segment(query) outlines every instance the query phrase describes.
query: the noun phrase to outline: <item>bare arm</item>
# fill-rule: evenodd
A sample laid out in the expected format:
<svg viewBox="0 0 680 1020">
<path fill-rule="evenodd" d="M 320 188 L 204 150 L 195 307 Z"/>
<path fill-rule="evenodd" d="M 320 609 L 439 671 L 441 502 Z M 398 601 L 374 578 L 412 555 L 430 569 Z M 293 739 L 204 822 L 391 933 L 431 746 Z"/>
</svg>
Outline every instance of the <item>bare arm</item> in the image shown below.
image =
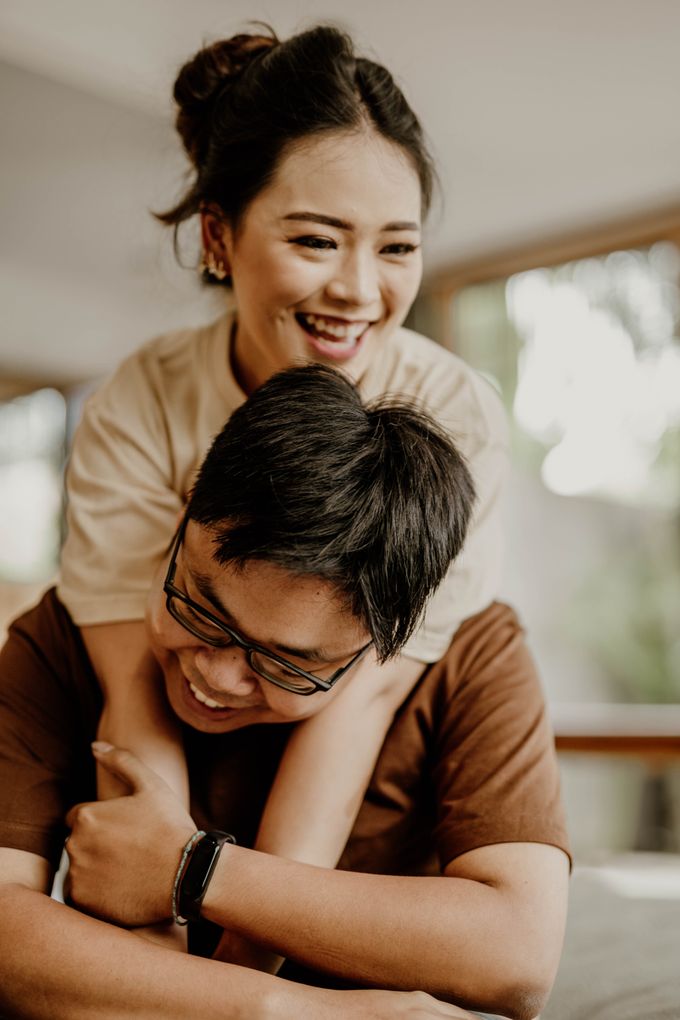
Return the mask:
<svg viewBox="0 0 680 1020">
<path fill-rule="evenodd" d="M 102 691 L 104 703 L 97 734 L 99 739 L 129 747 L 164 779 L 185 805 L 189 804 L 188 776 L 179 727 L 167 704 L 162 687 L 162 676 L 155 659 L 149 649 L 144 622 L 137 620 L 81 627 L 81 634 Z M 175 950 L 186 951 L 186 932 L 175 926 L 140 927 L 136 933 Z M 121 796 L 127 792 L 126 786 L 106 769 L 97 767 L 97 794 L 100 799 Z M 240 962 L 233 953 L 229 962 Z"/>
<path fill-rule="evenodd" d="M 331 871 L 232 846 L 225 847 L 204 904 L 204 916 L 272 950 L 307 964 L 364 983 L 403 988 L 420 987 L 445 999 L 527 1020 L 540 1010 L 553 981 L 561 949 L 565 917 L 568 862 L 561 850 L 541 844 L 518 843 L 484 847 L 453 860 L 442 877 L 395 877 Z M 108 765 L 135 787 L 134 795 L 106 805 L 87 805 L 73 811 L 74 888 L 80 902 L 104 915 L 135 924 L 167 917 L 172 880 L 191 821 L 181 807 L 143 765 L 121 750 L 104 755 Z M 134 851 L 140 840 L 155 851 L 147 856 Z"/>
<path fill-rule="evenodd" d="M 367 657 L 326 711 L 298 725 L 293 731 L 264 812 L 255 848 L 270 854 L 334 868 L 347 841 L 376 759 L 395 711 L 423 670 L 424 664 L 400 657 L 380 667 L 373 656 Z M 187 773 L 179 729 L 165 702 L 158 667 L 149 650 L 142 620 L 85 627 L 80 630 L 104 694 L 105 703 L 98 731 L 98 739 L 129 748 L 164 779 L 185 804 L 189 804 Z M 276 971 L 282 959 L 260 951 L 231 932 L 225 932 L 214 958 Z M 99 799 L 123 795 L 128 788 L 101 766 L 97 771 Z"/>
<path fill-rule="evenodd" d="M 395 712 L 422 673 L 425 664 L 400 656 L 380 666 L 371 653 L 364 658 L 334 701 L 322 712 L 298 724 L 290 737 L 263 814 L 255 846 L 257 850 L 296 861 L 333 868 L 337 863 L 348 839 L 376 761 Z M 232 930 L 225 929 L 214 958 L 256 967 L 275 974 L 283 961 L 283 957 L 253 944 Z"/>
<path fill-rule="evenodd" d="M 164 778 L 185 804 L 189 803 L 188 778 L 179 728 L 176 719 L 169 709 L 164 695 L 160 670 L 149 648 L 143 620 L 83 626 L 80 632 L 104 695 L 104 706 L 98 732 L 99 738 L 113 744 L 121 743 L 130 748 Z M 126 793 L 128 789 L 106 770 L 97 768 L 98 797 L 106 798 Z"/>
<path fill-rule="evenodd" d="M 566 902 L 567 860 L 560 850 L 536 844 L 504 844 L 473 851 L 451 866 L 443 878 L 378 876 L 319 869 L 229 846 L 204 903 L 204 915 L 307 965 L 367 983 L 404 989 L 420 985 L 432 994 L 470 1006 L 525 1018 L 537 1015 L 553 982 L 561 950 Z"/>
<path fill-rule="evenodd" d="M 0 910 L 4 919 L 0 929 L 0 1005 L 3 1016 L 48 1020 L 64 1013 L 64 1003 L 68 1003 L 68 1016 L 74 1020 L 93 1018 L 154 1017 L 183 1020 L 197 1009 L 208 1018 L 267 1016 L 276 988 L 269 983 L 275 979 L 234 968 L 221 969 L 210 962 L 171 953 L 114 926 L 94 919 L 50 899 L 46 893 L 52 877 L 47 862 L 34 854 L 0 847 Z"/>
<path fill-rule="evenodd" d="M 198 1015 L 209 1020 L 412 1020 L 448 1017 L 471 1020 L 469 1014 L 420 993 L 409 995 L 379 991 L 335 992 L 298 985 L 244 968 L 174 953 L 50 899 L 44 892 L 50 877 L 47 863 L 36 855 L 0 847 L 0 911 L 4 920 L 0 928 L 0 1008 L 3 1016 L 25 1020 L 48 1020 L 68 1014 L 69 1020 L 121 1020 L 125 1018 L 181 1020 Z"/>
<path fill-rule="evenodd" d="M 302 862 L 335 868 L 348 839 L 376 761 L 395 712 L 422 673 L 425 663 L 399 656 L 380 666 L 370 652 L 359 665 L 337 697 L 321 712 L 296 726 L 289 740 L 266 805 L 255 845 L 256 849 Z"/>
</svg>

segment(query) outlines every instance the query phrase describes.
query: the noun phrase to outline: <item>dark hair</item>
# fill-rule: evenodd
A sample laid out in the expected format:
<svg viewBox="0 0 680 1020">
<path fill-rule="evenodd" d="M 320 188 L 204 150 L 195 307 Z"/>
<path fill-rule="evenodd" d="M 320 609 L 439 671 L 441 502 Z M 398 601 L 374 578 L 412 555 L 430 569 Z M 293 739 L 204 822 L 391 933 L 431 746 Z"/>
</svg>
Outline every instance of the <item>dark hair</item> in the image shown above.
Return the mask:
<svg viewBox="0 0 680 1020">
<path fill-rule="evenodd" d="M 310 135 L 360 129 L 363 124 L 371 124 L 387 139 L 399 146 L 410 158 L 419 176 L 424 211 L 428 210 L 433 190 L 434 171 L 419 122 L 390 73 L 382 65 L 355 55 L 352 38 L 335 27 L 319 26 L 281 42 L 267 25 L 268 34 L 239 34 L 203 48 L 181 69 L 173 90 L 178 109 L 176 126 L 196 173 L 187 193 L 174 208 L 157 216 L 164 224 L 178 226 L 206 204 L 216 204 L 234 227 L 251 201 L 271 181 L 287 146 Z"/>
<path fill-rule="evenodd" d="M 216 562 L 243 565 L 252 559 L 272 562 L 298 575 L 315 575 L 332 583 L 347 600 L 347 605 L 369 630 L 381 660 L 397 654 L 417 625 L 426 604 L 462 546 L 475 497 L 471 475 L 452 441 L 430 417 L 416 407 L 388 398 L 364 405 L 355 386 L 337 371 L 317 364 L 288 369 L 271 377 L 236 410 L 214 442 L 203 463 L 188 503 L 188 517 L 213 531 Z"/>
</svg>

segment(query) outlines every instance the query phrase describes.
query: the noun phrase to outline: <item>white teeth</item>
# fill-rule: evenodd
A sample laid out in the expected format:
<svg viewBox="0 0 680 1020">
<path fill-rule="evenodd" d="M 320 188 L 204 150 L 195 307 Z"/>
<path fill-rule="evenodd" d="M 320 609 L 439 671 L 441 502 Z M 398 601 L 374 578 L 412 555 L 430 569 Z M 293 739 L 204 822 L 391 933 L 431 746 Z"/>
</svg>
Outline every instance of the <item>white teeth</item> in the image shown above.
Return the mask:
<svg viewBox="0 0 680 1020">
<path fill-rule="evenodd" d="M 204 694 L 189 681 L 188 682 L 192 693 L 199 702 L 211 709 L 223 709 L 226 707 L 219 704 L 219 703 L 208 697 Z"/>
<path fill-rule="evenodd" d="M 346 324 L 342 324 L 327 320 L 323 317 L 311 314 L 300 314 L 306 325 L 310 326 L 316 331 L 322 332 L 338 339 L 353 342 L 366 330 L 368 323 L 364 321 Z"/>
</svg>

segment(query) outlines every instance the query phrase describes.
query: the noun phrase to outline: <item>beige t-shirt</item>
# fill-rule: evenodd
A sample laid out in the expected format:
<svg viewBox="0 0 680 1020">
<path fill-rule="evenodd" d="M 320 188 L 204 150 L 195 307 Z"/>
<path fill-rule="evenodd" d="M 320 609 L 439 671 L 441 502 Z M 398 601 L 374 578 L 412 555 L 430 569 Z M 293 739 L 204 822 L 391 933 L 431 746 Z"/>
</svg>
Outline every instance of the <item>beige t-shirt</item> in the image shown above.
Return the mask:
<svg viewBox="0 0 680 1020">
<path fill-rule="evenodd" d="M 230 368 L 231 313 L 206 327 L 175 332 L 156 338 L 124 361 L 110 380 L 88 400 L 76 436 L 67 474 L 68 532 L 63 552 L 59 595 L 78 626 L 142 618 L 152 575 L 166 552 L 197 471 L 210 444 L 231 413 L 246 399 Z M 431 663 L 440 659 L 461 622 L 489 604 L 498 595 L 501 561 L 499 494 L 507 471 L 508 445 L 504 412 L 495 390 L 459 358 L 413 331 L 399 329 L 385 342 L 358 383 L 365 399 L 388 393 L 412 398 L 449 431 L 471 469 L 478 495 L 474 519 L 464 548 L 429 605 L 422 625 L 404 649 L 408 655 Z"/>
</svg>

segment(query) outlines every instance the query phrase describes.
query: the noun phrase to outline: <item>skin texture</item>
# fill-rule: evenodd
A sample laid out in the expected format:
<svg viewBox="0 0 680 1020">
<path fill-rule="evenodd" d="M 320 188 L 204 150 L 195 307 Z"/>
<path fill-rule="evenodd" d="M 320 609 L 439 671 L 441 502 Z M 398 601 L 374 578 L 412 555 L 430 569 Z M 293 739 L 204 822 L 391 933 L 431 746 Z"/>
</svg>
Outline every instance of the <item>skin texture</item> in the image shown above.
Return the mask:
<svg viewBox="0 0 680 1020">
<path fill-rule="evenodd" d="M 444 878 L 430 880 L 342 874 L 239 848 L 225 855 L 205 910 L 219 923 L 265 947 L 368 982 L 425 986 L 447 996 L 519 1017 L 532 1016 L 552 979 L 562 935 L 565 863 L 560 850 L 521 846 L 484 849 L 451 864 Z M 210 243 L 218 245 L 233 277 L 239 313 L 235 363 L 246 390 L 292 360 L 322 360 L 295 314 L 322 314 L 347 322 L 371 323 L 352 357 L 342 362 L 356 378 L 409 307 L 421 276 L 417 231 L 384 230 L 397 216 L 418 224 L 420 200 L 414 171 L 398 151 L 368 135 L 355 152 L 325 141 L 290 153 L 275 180 L 297 204 L 302 180 L 315 189 L 325 170 L 336 177 L 322 213 L 341 220 L 346 226 L 290 221 L 279 208 L 274 222 L 264 214 L 272 192 L 262 192 L 237 230 L 204 216 Z M 335 993 L 289 986 L 266 976 L 169 952 L 49 900 L 44 894 L 48 879 L 38 858 L 3 849 L 0 909 L 8 920 L 0 934 L 0 994 L 11 1015 L 53 1017 L 56 1003 L 69 1001 L 70 1016 L 218 1016 L 322 1018 L 468 1016 L 462 1009 L 434 1002 L 429 996 L 383 992 Z M 180 847 L 194 827 L 180 800 L 143 765 L 114 751 L 99 757 L 131 796 L 76 809 L 70 816 L 74 895 L 88 911 L 138 925 L 164 920 Z M 168 697 L 180 716 L 210 733 L 242 727 L 254 719 L 273 723 L 320 710 L 258 687 L 238 657 L 209 654 L 154 624 L 153 607 L 149 619 Z M 335 655 L 358 648 L 356 622 L 344 618 L 330 591 L 312 583 L 296 608 L 288 579 L 253 576 L 260 603 L 257 613 L 229 576 L 220 594 L 240 631 L 263 644 L 316 642 L 332 633 Z M 208 717 L 184 699 L 186 672 L 229 711 Z M 287 604 L 284 633 L 265 597 L 270 585 L 278 585 L 278 605 Z M 417 201 L 387 208 L 383 197 L 394 188 L 393 197 L 410 189 Z M 143 866 L 137 856 L 149 837 L 160 855 Z M 225 904 L 231 866 L 241 894 Z M 188 535 L 189 553 L 200 557 L 201 535 Z M 141 888 L 125 884 L 132 863 Z M 323 698 L 330 711 L 340 701 Z M 310 212 L 310 192 L 302 210 Z"/>
<path fill-rule="evenodd" d="M 554 847 L 534 844 L 505 844 L 472 851 L 451 862 L 441 878 L 378 876 L 324 870 L 234 846 L 225 846 L 204 904 L 203 915 L 267 949 L 353 980 L 402 988 L 420 986 L 432 994 L 457 1004 L 529 1020 L 543 1007 L 559 961 L 565 917 L 568 864 L 565 855 Z M 106 747 L 94 750 L 98 759 L 129 785 L 131 796 L 77 807 L 68 816 L 74 831 L 69 841 L 74 897 L 91 913 L 126 924 L 156 923 L 168 917 L 173 880 L 181 849 L 195 828 L 189 816 L 164 782 L 130 753 Z"/>
<path fill-rule="evenodd" d="M 403 988 L 417 987 L 463 1006 L 527 1019 L 538 1013 L 552 984 L 560 955 L 565 920 L 568 862 L 562 851 L 550 846 L 518 843 L 479 848 L 451 861 L 439 878 L 363 875 L 332 871 L 237 847 L 225 847 L 203 911 L 209 919 L 266 950 L 355 980 Z M 90 913 L 128 925 L 157 923 L 168 918 L 172 885 L 181 849 L 195 828 L 189 814 L 165 783 L 128 751 L 97 751 L 97 761 L 126 783 L 132 795 L 74 809 L 67 820 L 74 830 L 68 844 L 74 899 Z M 177 569 L 176 582 L 198 600 L 206 596 L 192 586 L 198 575 L 209 583 L 213 608 L 222 605 L 232 623 L 247 636 L 269 646 L 323 647 L 325 635 L 334 635 L 327 654 L 353 653 L 366 637 L 329 588 L 311 578 L 297 578 L 265 563 L 252 563 L 244 573 L 213 565 L 209 531 L 190 521 L 186 534 L 185 562 Z M 228 732 L 255 721 L 272 722 L 288 718 L 288 693 L 266 691 L 248 671 L 244 656 L 226 647 L 206 660 L 204 648 L 174 624 L 159 597 L 160 579 L 150 597 L 149 622 L 152 646 L 163 670 L 168 697 L 182 719 L 209 732 Z M 209 718 L 186 697 L 186 673 L 210 696 L 231 708 Z"/>
<path fill-rule="evenodd" d="M 46 862 L 33 854 L 0 847 L 0 910 L 4 918 L 0 930 L 0 1008 L 3 1016 L 25 1020 L 52 1020 L 63 1015 L 66 1002 L 69 1020 L 182 1020 L 197 1015 L 209 1020 L 433 1020 L 444 1017 L 472 1020 L 470 1014 L 419 992 L 407 994 L 385 991 L 336 992 L 296 985 L 258 972 L 172 952 L 51 900 L 46 894 L 50 877 Z"/>
<path fill-rule="evenodd" d="M 297 577 L 266 561 L 252 561 L 243 568 L 217 565 L 212 556 L 212 532 L 190 520 L 177 560 L 176 586 L 209 611 L 216 612 L 245 637 L 287 657 L 294 664 L 311 671 L 344 666 L 370 639 L 370 635 L 347 609 L 330 584 L 315 577 Z M 175 714 L 187 724 L 205 733 L 225 733 L 253 724 L 289 722 L 315 715 L 333 701 L 341 687 L 303 697 L 270 684 L 249 668 L 245 653 L 237 647 L 217 648 L 208 646 L 181 626 L 167 611 L 161 585 L 167 564 L 160 566 L 148 605 L 147 626 L 150 646 L 162 669 L 167 697 Z M 196 700 L 187 681 L 224 709 L 213 710 Z M 292 648 L 313 653 L 308 657 L 291 653 Z"/>
<path fill-rule="evenodd" d="M 50 876 L 39 858 L 8 849 L 1 852 L 0 908 L 6 920 L 0 932 L 0 1003 L 11 1016 L 52 1017 L 55 1002 L 70 1001 L 71 1016 L 181 1016 L 193 1009 L 210 1016 L 279 1017 L 393 1017 L 465 1016 L 468 1007 L 528 1020 L 541 1009 L 557 968 L 563 935 L 568 867 L 565 855 L 554 847 L 531 844 L 507 844 L 474 850 L 449 863 L 440 878 L 345 874 L 238 847 L 225 847 L 204 905 L 205 916 L 269 953 L 288 956 L 355 981 L 404 989 L 419 987 L 438 998 L 455 1002 L 458 1011 L 422 997 L 353 999 L 288 984 L 265 975 L 174 953 L 50 901 L 44 894 Z M 168 785 L 131 753 L 97 748 L 97 761 L 123 783 L 130 795 L 73 808 L 66 821 L 74 828 L 68 843 L 74 900 L 90 915 L 124 925 L 142 926 L 166 921 L 181 848 L 194 830 L 194 822 Z M 339 624 L 332 641 L 365 637 L 322 586 L 302 586 L 296 603 L 296 578 L 279 578 L 277 606 L 267 604 L 272 573 L 253 574 L 253 592 L 239 595 L 234 575 L 210 575 L 211 563 L 205 561 L 207 536 L 193 521 L 186 531 L 192 570 L 213 577 L 215 595 L 247 635 L 264 643 L 318 644 L 320 621 L 335 613 Z M 176 663 L 188 669 L 198 652 L 175 640 L 159 621 L 154 635 L 169 696 L 181 689 Z M 211 683 L 230 685 L 224 697 L 252 697 L 251 687 L 230 689 L 249 680 L 228 659 L 224 671 L 209 672 Z M 266 699 L 220 719 L 220 726 L 232 728 L 251 711 L 272 712 Z M 259 610 L 272 609 L 265 622 L 247 615 L 259 602 Z M 330 651 L 353 649 L 343 643 Z M 158 599 L 158 584 L 150 600 Z"/>
<path fill-rule="evenodd" d="M 304 140 L 285 152 L 272 183 L 255 197 L 237 225 L 226 225 L 218 210 L 206 210 L 202 217 L 204 246 L 232 275 L 238 316 L 232 366 L 246 394 L 275 372 L 296 362 L 318 361 L 340 366 L 358 379 L 390 333 L 403 322 L 419 287 L 422 271 L 420 244 L 421 193 L 418 176 L 406 153 L 368 128 L 360 131 Z M 380 667 L 370 653 L 332 693 L 303 698 L 268 694 L 269 721 L 294 720 L 316 713 L 316 721 L 296 727 L 265 811 L 256 846 L 262 850 L 330 867 L 337 863 L 381 745 L 395 711 L 421 673 L 424 664 L 401 656 Z M 138 750 L 186 799 L 186 776 L 176 731 L 164 705 L 162 686 L 154 677 L 141 624 L 134 621 L 83 628 L 83 636 L 106 699 L 99 735 Z M 324 314 L 337 326 L 363 324 L 362 334 L 354 350 L 339 354 L 341 345 L 314 340 L 295 317 L 300 313 Z M 215 684 L 224 697 L 224 678 L 212 678 L 213 650 L 207 649 L 192 660 L 191 670 L 205 694 Z M 309 777 L 320 759 L 336 778 L 336 790 L 324 785 L 323 796 Z M 98 768 L 99 796 L 115 796 L 124 791 L 114 778 Z M 229 694 L 239 705 L 238 725 L 245 725 L 248 679 L 242 679 L 239 690 Z M 241 955 L 234 939 L 222 947 L 224 959 L 254 963 L 250 949 Z M 251 684 L 252 711 L 264 722 L 264 703 L 260 688 Z M 356 751 L 349 770 L 342 747 L 350 732 Z M 214 718 L 197 723 L 199 728 L 217 724 Z M 123 647 L 131 667 L 120 656 Z M 146 659 L 145 674 L 137 665 Z"/>
<path fill-rule="evenodd" d="M 422 277 L 420 195 L 419 179 L 407 155 L 369 128 L 354 133 L 325 136 L 297 143 L 282 161 L 271 185 L 259 194 L 235 227 L 208 210 L 203 217 L 203 243 L 230 272 L 238 314 L 234 368 L 247 393 L 276 372 L 294 363 L 316 361 L 344 368 L 357 381 L 372 358 L 380 356 L 381 342 L 403 322 L 416 295 Z M 316 347 L 295 316 L 301 313 L 327 315 L 345 323 L 367 324 L 355 352 L 339 358 Z M 330 219 L 343 223 L 342 227 L 325 222 Z M 301 213 L 313 215 L 288 219 Z"/>
</svg>

